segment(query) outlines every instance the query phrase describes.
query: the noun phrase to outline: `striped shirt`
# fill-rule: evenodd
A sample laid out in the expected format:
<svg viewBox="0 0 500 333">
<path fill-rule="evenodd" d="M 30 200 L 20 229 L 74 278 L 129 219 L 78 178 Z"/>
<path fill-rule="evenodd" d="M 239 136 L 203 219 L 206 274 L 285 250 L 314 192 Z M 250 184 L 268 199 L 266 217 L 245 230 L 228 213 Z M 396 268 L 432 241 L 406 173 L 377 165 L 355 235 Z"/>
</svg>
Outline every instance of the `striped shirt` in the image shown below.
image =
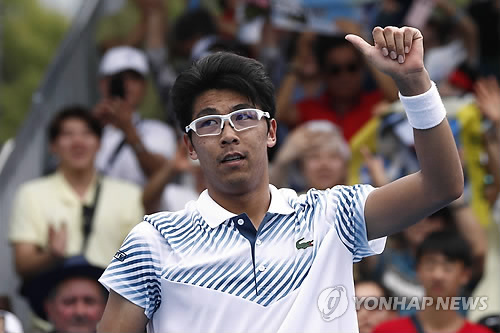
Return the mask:
<svg viewBox="0 0 500 333">
<path fill-rule="evenodd" d="M 352 263 L 383 250 L 385 238 L 368 242 L 364 218 L 364 206 L 367 196 L 374 188 L 368 185 L 338 186 L 324 191 L 312 190 L 299 196 L 291 189 L 278 190 L 270 184 L 271 204 L 257 231 L 246 214 L 236 215 L 219 206 L 205 190 L 198 199 L 187 204 L 184 210 L 173 212 L 163 212 L 148 216 L 132 230 L 101 278 L 101 283 L 142 308 L 150 320 L 149 331 L 165 332 L 174 331 L 248 331 L 251 327 L 271 331 L 276 331 L 292 319 L 287 319 L 306 289 L 315 305 L 321 290 L 308 290 L 314 288 L 343 285 L 349 295 L 353 295 Z M 357 330 L 354 307 L 343 322 L 351 321 L 348 325 L 331 323 L 324 329 Z M 240 316 L 237 323 L 220 314 L 239 308 L 245 312 L 245 321 Z M 266 316 L 276 313 L 264 322 L 259 323 L 263 309 L 267 309 Z M 324 320 L 307 320 L 308 323 L 328 323 Z M 320 327 L 308 324 L 303 329 Z M 333 269 L 332 274 L 323 274 Z"/>
</svg>

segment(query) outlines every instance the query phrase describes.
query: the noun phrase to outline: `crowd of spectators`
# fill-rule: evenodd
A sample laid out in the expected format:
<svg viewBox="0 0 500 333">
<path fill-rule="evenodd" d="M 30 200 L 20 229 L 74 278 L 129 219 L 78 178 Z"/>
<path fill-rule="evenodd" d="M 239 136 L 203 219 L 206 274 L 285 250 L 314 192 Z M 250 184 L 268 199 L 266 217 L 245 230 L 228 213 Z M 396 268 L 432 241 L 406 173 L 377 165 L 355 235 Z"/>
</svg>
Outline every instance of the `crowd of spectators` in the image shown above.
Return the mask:
<svg viewBox="0 0 500 333">
<path fill-rule="evenodd" d="M 15 269 L 22 281 L 21 293 L 30 302 L 34 315 L 28 331 L 33 329 L 58 332 L 92 332 L 102 313 L 106 295 L 96 283 L 96 272 L 105 268 L 132 227 L 141 221 L 143 215 L 163 210 L 178 211 L 205 189 L 203 176 L 197 162 L 190 159 L 170 108 L 170 90 L 178 74 L 192 62 L 212 52 L 229 51 L 262 61 L 276 87 L 276 119 L 278 123 L 278 145 L 269 151 L 271 183 L 278 187 L 290 187 L 300 192 L 362 182 L 378 186 L 417 170 L 411 129 L 401 111 L 396 86 L 389 77 L 367 64 L 359 52 L 342 37 L 349 32 L 366 37 L 375 25 L 414 26 L 423 31 L 426 67 L 441 92 L 462 159 L 467 186 L 462 198 L 397 235 L 392 235 L 383 254 L 368 258 L 354 266 L 357 297 L 417 297 L 488 296 L 486 310 L 469 309 L 463 301 L 457 310 L 436 312 L 431 309 L 416 311 L 401 303 L 397 309 L 358 309 L 360 333 L 418 331 L 489 332 L 472 322 L 479 322 L 499 332 L 500 290 L 496 277 L 500 269 L 500 51 L 500 1 L 419 0 L 341 1 L 336 2 L 247 0 L 193 1 L 129 0 L 127 6 L 132 7 L 139 18 L 126 35 L 107 34 L 100 44 L 102 55 L 96 82 L 102 99 L 90 110 L 71 105 L 58 112 L 47 130 L 48 146 L 58 162 L 56 171 L 20 186 L 13 209 L 9 238 L 14 250 Z M 160 119 L 145 119 L 140 115 L 150 80 L 163 110 Z M 5 323 L 12 320 L 10 312 L 0 312 L 0 332 L 9 332 Z"/>
</svg>

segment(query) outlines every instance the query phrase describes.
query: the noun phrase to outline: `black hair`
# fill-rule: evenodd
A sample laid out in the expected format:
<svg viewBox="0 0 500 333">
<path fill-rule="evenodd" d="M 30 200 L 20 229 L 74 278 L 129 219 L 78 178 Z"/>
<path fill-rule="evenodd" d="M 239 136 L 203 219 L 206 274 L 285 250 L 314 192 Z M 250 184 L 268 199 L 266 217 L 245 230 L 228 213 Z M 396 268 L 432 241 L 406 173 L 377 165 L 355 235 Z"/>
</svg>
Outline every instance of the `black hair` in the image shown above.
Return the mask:
<svg viewBox="0 0 500 333">
<path fill-rule="evenodd" d="M 192 109 L 194 101 L 197 97 L 206 91 L 212 89 L 233 91 L 247 97 L 252 104 L 257 105 L 265 111 L 270 113 L 272 119 L 275 113 L 274 87 L 269 77 L 261 63 L 253 59 L 226 52 L 217 52 L 201 59 L 194 63 L 191 67 L 180 74 L 173 85 L 171 93 L 172 98 L 173 110 L 182 132 L 184 132 L 184 128 L 192 121 L 193 110 Z"/>
<path fill-rule="evenodd" d="M 315 41 L 314 48 L 314 53 L 318 64 L 320 68 L 324 68 L 326 64 L 326 59 L 327 55 L 331 50 L 336 49 L 342 47 L 348 47 L 352 48 L 356 55 L 358 61 L 363 62 L 363 58 L 360 52 L 348 41 L 344 37 L 338 36 L 322 35 L 318 35 Z"/>
<path fill-rule="evenodd" d="M 416 253 L 416 260 L 418 264 L 423 255 L 429 254 L 441 254 L 451 261 L 459 261 L 463 263 L 465 267 L 470 267 L 472 264 L 472 259 L 470 246 L 464 238 L 456 231 L 450 230 L 440 231 L 430 233 L 417 248 Z"/>
<path fill-rule="evenodd" d="M 63 122 L 69 119 L 75 118 L 81 120 L 86 123 L 87 127 L 100 139 L 102 135 L 102 129 L 101 125 L 97 119 L 85 108 L 80 106 L 69 106 L 64 108 L 56 114 L 49 124 L 48 131 L 48 138 L 50 143 L 52 143 L 57 139 L 61 132 Z"/>
<path fill-rule="evenodd" d="M 212 35 L 217 33 L 217 27 L 214 18 L 210 12 L 202 8 L 198 8 L 187 11 L 183 14 L 175 21 L 173 29 L 174 33 L 174 39 L 177 41 L 186 41 L 195 38 L 199 38 L 205 36 Z"/>
</svg>

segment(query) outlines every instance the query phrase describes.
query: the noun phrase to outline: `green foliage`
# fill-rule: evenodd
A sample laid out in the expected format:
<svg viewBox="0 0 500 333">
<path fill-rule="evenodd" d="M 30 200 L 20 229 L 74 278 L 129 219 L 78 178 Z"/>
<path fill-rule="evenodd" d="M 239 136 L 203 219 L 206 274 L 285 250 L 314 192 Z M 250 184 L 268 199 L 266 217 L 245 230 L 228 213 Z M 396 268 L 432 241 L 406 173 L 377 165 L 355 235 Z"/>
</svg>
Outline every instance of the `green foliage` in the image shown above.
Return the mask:
<svg viewBox="0 0 500 333">
<path fill-rule="evenodd" d="M 2 23 L 3 27 L 2 46 L 2 55 L 0 91 L 0 144 L 10 137 L 14 136 L 24 120 L 31 106 L 31 97 L 39 85 L 47 68 L 51 61 L 68 27 L 68 23 L 65 17 L 40 5 L 37 0 L 1 0 L 3 4 Z"/>
</svg>

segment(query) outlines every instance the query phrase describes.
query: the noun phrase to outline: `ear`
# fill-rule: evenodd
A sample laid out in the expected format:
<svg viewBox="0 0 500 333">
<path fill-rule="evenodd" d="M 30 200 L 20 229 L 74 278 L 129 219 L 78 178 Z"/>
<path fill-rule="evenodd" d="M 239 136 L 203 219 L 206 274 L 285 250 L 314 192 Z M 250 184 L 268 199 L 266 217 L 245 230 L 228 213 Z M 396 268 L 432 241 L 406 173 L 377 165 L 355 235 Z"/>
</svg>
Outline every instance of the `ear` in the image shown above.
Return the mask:
<svg viewBox="0 0 500 333">
<path fill-rule="evenodd" d="M 188 135 L 189 134 L 184 134 L 183 139 L 188 151 L 188 153 L 190 157 L 192 160 L 196 160 L 198 159 L 197 154 L 191 140 Z"/>
<path fill-rule="evenodd" d="M 269 127 L 267 135 L 267 147 L 270 148 L 274 147 L 276 145 L 277 139 L 276 132 L 277 134 L 277 123 L 275 119 L 274 118 L 270 120 L 270 122 Z"/>
</svg>

